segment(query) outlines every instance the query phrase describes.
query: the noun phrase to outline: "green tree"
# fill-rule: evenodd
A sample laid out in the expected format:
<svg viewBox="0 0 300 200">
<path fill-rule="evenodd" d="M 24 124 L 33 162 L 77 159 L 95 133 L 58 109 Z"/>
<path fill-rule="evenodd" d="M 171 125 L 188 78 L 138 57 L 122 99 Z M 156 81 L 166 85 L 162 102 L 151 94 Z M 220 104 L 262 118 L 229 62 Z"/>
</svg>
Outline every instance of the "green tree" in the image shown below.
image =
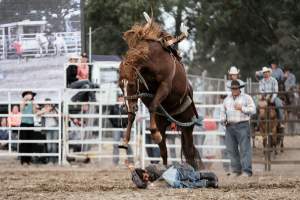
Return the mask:
<svg viewBox="0 0 300 200">
<path fill-rule="evenodd" d="M 252 0 L 208 0 L 198 1 L 194 0 L 194 14 L 190 15 L 192 30 L 197 51 L 194 56 L 194 59 L 192 63 L 194 71 L 206 69 L 214 76 L 222 76 L 228 69 L 230 65 L 237 65 L 241 70 L 243 76 L 253 76 L 255 70 L 260 69 L 263 65 L 267 65 L 270 59 L 275 58 L 283 65 L 288 64 L 299 74 L 299 32 L 300 2 L 293 0 L 280 0 L 276 1 Z"/>
<path fill-rule="evenodd" d="M 0 13 L 1 11 L 0 19 L 0 23 L 8 23 L 21 21 L 26 19 L 34 21 L 37 20 L 42 20 L 44 16 L 48 22 L 53 25 L 54 30 L 59 31 L 64 31 L 64 17 L 68 14 L 70 10 L 75 9 L 79 9 L 77 3 L 70 0 L 25 0 L 0 0 Z"/>
<path fill-rule="evenodd" d="M 125 43 L 122 38 L 122 34 L 131 27 L 134 23 L 141 22 L 145 22 L 143 15 L 143 11 L 147 11 L 150 15 L 152 9 L 154 17 L 160 20 L 160 1 L 152 0 L 130 0 L 126 1 L 120 0 L 116 0 L 112 1 L 108 0 L 89 0 L 85 9 L 86 15 L 86 29 L 91 25 L 93 32 L 92 38 L 93 44 L 92 43 L 93 53 L 98 54 L 115 54 L 120 55 L 124 54 L 127 48 Z"/>
</svg>

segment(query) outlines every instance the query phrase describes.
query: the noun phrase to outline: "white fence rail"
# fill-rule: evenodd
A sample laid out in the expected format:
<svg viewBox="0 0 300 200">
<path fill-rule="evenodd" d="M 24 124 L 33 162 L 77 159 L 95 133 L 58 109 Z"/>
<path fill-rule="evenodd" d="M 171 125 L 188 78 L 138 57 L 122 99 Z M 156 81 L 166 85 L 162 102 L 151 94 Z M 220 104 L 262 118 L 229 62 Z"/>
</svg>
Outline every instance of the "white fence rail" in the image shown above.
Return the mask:
<svg viewBox="0 0 300 200">
<path fill-rule="evenodd" d="M 1 106 L 7 108 L 7 114 L 0 114 L 0 119 L 5 118 L 7 119 L 11 117 L 20 117 L 21 120 L 23 116 L 24 117 L 30 117 L 34 118 L 38 115 L 32 114 L 14 114 L 11 112 L 14 105 L 19 105 L 21 101 L 21 95 L 23 91 L 33 91 L 39 93 L 47 93 L 43 95 L 51 94 L 51 98 L 57 101 L 48 101 L 42 100 L 41 96 L 44 95 L 37 96 L 37 101 L 33 101 L 35 105 L 40 104 L 51 104 L 55 106 L 58 110 L 57 114 L 45 114 L 40 117 L 46 117 L 56 118 L 58 122 L 56 127 L 39 126 L 29 127 L 21 127 L 23 126 L 16 127 L 12 127 L 9 122 L 5 127 L 1 126 L 1 130 L 8 131 L 8 140 L 0 140 L 0 143 L 8 145 L 8 151 L 1 152 L 0 156 L 27 156 L 50 157 L 57 157 L 59 164 L 61 164 L 62 146 L 61 138 L 62 134 L 61 129 L 62 119 L 60 109 L 61 111 L 61 94 L 60 90 L 44 89 L 26 89 L 0 89 L 0 93 L 2 101 L 0 103 Z M 23 144 L 27 143 L 38 144 L 46 144 L 55 143 L 58 147 L 58 151 L 54 153 L 44 153 L 38 152 L 24 153 L 20 153 L 18 149 L 21 143 Z M 24 130 L 32 130 L 36 135 L 42 131 L 47 131 L 52 130 L 57 131 L 58 139 L 53 139 L 49 140 L 45 139 L 41 140 L 39 139 L 25 140 L 19 139 L 20 132 Z M 15 143 L 17 147 L 15 152 L 12 147 Z M 16 130 L 16 138 L 12 137 Z M 20 100 L 18 101 L 17 95 Z M 53 95 L 54 92 L 57 95 Z"/>
<path fill-rule="evenodd" d="M 122 119 L 127 120 L 127 115 L 116 114 L 110 114 L 111 107 L 122 103 L 116 101 L 116 96 L 108 102 L 103 96 L 108 91 L 101 89 L 66 89 L 64 97 L 64 113 L 66 117 L 64 123 L 64 150 L 63 155 L 64 161 L 68 156 L 73 157 L 85 157 L 96 158 L 100 161 L 105 158 L 122 158 L 135 159 L 138 157 L 139 147 L 138 141 L 139 141 L 137 133 L 138 131 L 138 127 L 137 123 L 134 123 L 131 134 L 131 141 L 129 144 L 131 147 L 133 153 L 129 152 L 129 155 L 125 155 L 117 153 L 119 150 L 117 146 L 122 138 L 117 135 L 122 135 L 126 128 L 121 128 L 115 127 L 111 124 L 110 119 Z M 70 99 L 74 92 L 80 92 L 85 92 L 92 91 L 96 93 L 97 98 L 97 102 L 71 102 Z M 87 126 L 83 126 L 83 122 L 80 126 L 71 127 L 68 122 L 68 119 L 81 119 L 82 121 L 86 121 Z M 69 112 L 71 106 L 79 106 L 81 110 L 78 114 L 73 114 Z M 80 145 L 80 152 L 72 152 L 71 149 L 72 145 Z M 76 132 L 80 134 L 80 138 L 69 138 L 70 134 Z M 88 113 L 83 113 L 81 108 L 88 105 Z M 116 88 L 111 88 L 111 90 L 120 90 Z"/>
<path fill-rule="evenodd" d="M 226 148 L 224 144 L 219 143 L 218 137 L 225 136 L 225 132 L 222 130 L 219 123 L 219 130 L 211 131 L 206 131 L 203 129 L 199 129 L 195 126 L 193 134 L 194 136 L 194 143 L 196 147 L 200 152 L 204 149 L 215 150 L 222 150 Z M 149 120 L 149 115 L 146 110 L 144 106 L 141 110 L 141 115 L 143 119 L 142 126 L 142 153 L 141 157 L 142 167 L 145 167 L 147 161 L 160 161 L 161 159 L 160 157 L 156 157 L 150 156 L 146 154 L 146 148 L 157 148 L 158 146 L 157 144 L 149 143 L 145 142 L 148 140 L 145 138 L 150 136 L 150 131 L 146 130 L 147 125 Z M 207 109 L 209 109 L 216 113 L 214 117 L 209 119 L 204 119 L 204 122 L 220 122 L 220 110 L 216 111 L 222 106 L 219 104 L 201 104 L 197 103 L 196 107 L 201 116 L 205 116 L 208 112 Z M 168 154 L 168 161 L 181 161 L 181 156 L 175 152 L 176 157 L 174 157 L 174 148 L 176 150 L 181 148 L 181 143 L 177 144 L 175 139 L 174 144 L 167 144 Z M 215 96 L 227 94 L 227 92 L 217 91 L 199 91 L 194 92 L 194 96 L 198 95 L 204 97 L 210 96 L 214 96 L 214 99 L 219 99 Z M 208 145 L 210 144 L 203 144 L 204 141 L 198 138 L 200 136 L 209 137 L 213 136 L 217 139 L 216 144 Z M 202 162 L 230 162 L 230 159 L 214 158 L 208 159 L 206 158 L 202 158 Z M 180 135 L 180 132 L 166 131 L 167 137 L 168 142 L 168 137 L 173 136 Z M 172 150 L 173 148 L 173 157 L 170 155 Z M 210 101 L 200 101 L 204 103 Z M 218 154 L 221 155 L 221 153 Z"/>
<path fill-rule="evenodd" d="M 133 150 L 132 155 L 120 154 L 113 154 L 113 149 L 121 142 L 114 139 L 115 132 L 124 132 L 126 128 L 117 128 L 112 126 L 109 121 L 113 118 L 120 119 L 125 119 L 128 115 L 111 115 L 109 112 L 109 107 L 118 104 L 115 97 L 109 103 L 105 97 L 107 91 L 103 89 L 84 89 L 80 90 L 69 89 L 65 89 L 63 93 L 60 91 L 48 89 L 28 89 L 4 89 L 0 90 L 1 97 L 0 104 L 7 106 L 7 111 L 11 111 L 13 105 L 20 105 L 22 91 L 29 90 L 38 92 L 34 104 L 55 104 L 58 108 L 58 113 L 54 115 L 52 114 L 44 115 L 44 117 L 56 117 L 59 123 L 58 127 L 1 127 L 0 130 L 9 130 L 9 140 L 0 140 L 0 143 L 8 143 L 8 150 L 5 152 L 1 151 L 0 156 L 53 156 L 57 157 L 60 163 L 64 163 L 68 156 L 75 157 L 84 157 L 97 158 L 100 162 L 104 159 L 110 158 L 111 159 L 118 157 L 123 158 L 133 158 L 141 161 L 142 166 L 145 166 L 146 162 L 150 161 L 161 160 L 159 156 L 153 157 L 147 155 L 146 148 L 154 148 L 159 146 L 145 141 L 146 137 L 150 136 L 150 132 L 145 129 L 149 119 L 147 109 L 143 106 L 139 106 L 137 118 L 132 129 L 132 135 L 130 144 Z M 41 131 L 54 130 L 58 131 L 59 135 L 58 139 L 48 140 L 41 139 L 33 140 L 21 140 L 12 138 L 12 131 L 28 130 Z M 47 144 L 54 143 L 58 145 L 58 152 L 54 153 L 35 153 L 21 153 L 12 150 L 12 144 L 28 143 Z M 197 104 L 196 107 L 201 116 L 214 113 L 212 117 L 204 121 L 209 121 L 218 122 L 218 111 L 220 108 L 220 104 Z M 72 102 L 71 97 L 79 92 L 92 92 L 97 93 L 97 102 Z M 195 142 L 197 148 L 200 152 L 205 149 L 212 150 L 222 150 L 226 146 L 218 144 L 206 144 L 199 140 Z M 169 151 L 175 151 L 181 148 L 181 143 L 175 140 L 181 133 L 175 132 L 167 131 L 167 135 L 174 138 L 175 142 L 167 145 Z M 194 137 L 197 138 L 208 136 L 208 132 L 202 129 L 195 128 Z M 195 92 L 194 95 L 205 96 L 227 94 L 223 92 Z M 203 162 L 229 162 L 229 160 L 216 157 L 209 159 L 203 158 Z M 209 136 L 220 137 L 224 136 L 224 131 L 215 130 L 209 132 Z M 168 161 L 180 161 L 180 155 L 175 153 Z M 6 118 L 12 116 L 9 112 L 0 114 L 0 118 Z M 53 101 L 44 101 L 45 97 L 50 97 Z M 80 121 L 80 125 L 74 125 L 74 120 Z M 77 145 L 80 150 L 73 151 Z M 119 90 L 116 87 L 109 90 Z M 70 137 L 74 132 L 76 137 Z M 22 115 L 25 117 L 34 115 Z"/>
<path fill-rule="evenodd" d="M 5 59 L 11 57 L 15 55 L 16 51 L 13 45 L 15 41 L 19 41 L 21 45 L 23 53 L 22 54 L 23 57 L 35 57 L 48 56 L 53 55 L 56 51 L 52 43 L 50 41 L 48 48 L 48 54 L 45 53 L 45 49 L 39 43 L 37 39 L 37 35 L 42 33 L 23 34 L 15 35 L 6 35 L 0 33 L 0 59 Z M 52 34 L 56 38 L 60 38 L 62 43 L 64 43 L 59 46 L 66 45 L 66 50 L 62 48 L 61 52 L 64 53 L 77 53 L 77 54 L 81 52 L 81 39 L 80 32 L 57 32 Z M 41 50 L 43 51 L 41 55 Z"/>
</svg>

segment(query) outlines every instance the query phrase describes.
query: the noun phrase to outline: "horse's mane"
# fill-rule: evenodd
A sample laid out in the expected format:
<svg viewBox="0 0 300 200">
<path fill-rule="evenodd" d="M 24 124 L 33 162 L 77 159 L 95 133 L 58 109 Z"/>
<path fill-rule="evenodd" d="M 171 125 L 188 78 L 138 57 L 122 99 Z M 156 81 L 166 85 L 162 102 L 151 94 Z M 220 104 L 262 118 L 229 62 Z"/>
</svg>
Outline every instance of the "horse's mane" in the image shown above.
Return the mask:
<svg viewBox="0 0 300 200">
<path fill-rule="evenodd" d="M 158 41 L 161 35 L 162 31 L 160 25 L 159 25 L 152 20 L 152 22 L 148 24 L 135 24 L 131 29 L 127 31 L 123 34 L 123 38 L 127 44 L 129 49 L 128 50 L 125 55 L 123 59 L 122 66 L 125 73 L 125 75 L 128 79 L 132 79 L 135 78 L 135 73 L 133 72 L 134 68 L 136 68 L 144 62 L 147 61 L 149 53 L 149 48 L 148 41 Z"/>
</svg>

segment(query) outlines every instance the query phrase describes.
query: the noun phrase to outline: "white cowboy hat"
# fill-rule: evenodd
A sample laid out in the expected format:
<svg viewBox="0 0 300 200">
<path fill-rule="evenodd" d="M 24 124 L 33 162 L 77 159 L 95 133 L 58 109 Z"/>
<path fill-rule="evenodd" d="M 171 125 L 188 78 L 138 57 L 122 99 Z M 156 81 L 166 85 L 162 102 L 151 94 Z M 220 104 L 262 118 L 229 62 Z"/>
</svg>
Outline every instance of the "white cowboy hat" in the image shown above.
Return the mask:
<svg viewBox="0 0 300 200">
<path fill-rule="evenodd" d="M 271 69 L 267 67 L 263 67 L 262 70 L 263 73 L 267 72 L 271 72 Z"/>
<path fill-rule="evenodd" d="M 231 66 L 229 71 L 228 72 L 229 75 L 235 75 L 239 74 L 239 70 L 234 66 Z"/>
</svg>

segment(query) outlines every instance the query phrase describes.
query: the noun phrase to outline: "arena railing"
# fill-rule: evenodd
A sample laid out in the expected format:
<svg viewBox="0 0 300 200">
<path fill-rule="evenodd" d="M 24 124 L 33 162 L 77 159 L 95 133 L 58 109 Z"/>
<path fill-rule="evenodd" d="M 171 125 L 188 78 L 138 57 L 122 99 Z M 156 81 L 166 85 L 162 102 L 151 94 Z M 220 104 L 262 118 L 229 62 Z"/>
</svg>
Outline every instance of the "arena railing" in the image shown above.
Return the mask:
<svg viewBox="0 0 300 200">
<path fill-rule="evenodd" d="M 127 120 L 127 115 L 110 115 L 108 111 L 109 107 L 122 103 L 117 102 L 117 91 L 121 92 L 119 88 L 109 88 L 110 92 L 115 91 L 114 99 L 108 98 L 110 99 L 105 98 L 105 93 L 107 93 L 107 89 L 74 89 L 66 88 L 64 98 L 64 113 L 66 117 L 64 119 L 64 135 L 63 139 L 64 143 L 63 160 L 66 160 L 67 157 L 83 157 L 96 158 L 100 161 L 105 158 L 112 158 L 116 157 L 123 158 L 127 157 L 130 158 L 137 159 L 139 150 L 139 137 L 137 133 L 139 127 L 136 122 L 133 125 L 130 144 L 133 150 L 133 154 L 129 155 L 123 154 L 122 150 L 119 151 L 119 155 L 113 155 L 113 151 L 111 147 L 120 143 L 120 141 L 114 141 L 113 136 L 114 132 L 119 131 L 124 132 L 126 128 L 114 128 L 108 119 L 115 118 Z M 69 98 L 77 92 L 95 92 L 97 100 L 96 102 L 72 102 Z M 71 127 L 68 124 L 69 119 L 75 119 L 79 118 L 82 120 L 87 120 L 94 121 L 89 126 Z M 70 113 L 70 106 L 83 106 L 88 104 L 90 108 L 94 107 L 94 109 L 89 109 L 89 112 L 92 111 L 93 113 Z M 81 135 L 81 139 L 69 139 L 69 134 L 73 131 L 82 132 L 85 137 Z M 81 151 L 77 152 L 70 152 L 70 145 L 81 145 Z M 86 134 L 86 132 L 93 132 L 93 134 Z"/>
<path fill-rule="evenodd" d="M 40 117 L 54 117 L 58 119 L 58 126 L 56 127 L 39 126 L 27 127 L 13 127 L 9 124 L 8 126 L 4 127 L 0 127 L 1 130 L 8 130 L 9 137 L 8 140 L 0 140 L 0 143 L 8 143 L 8 151 L 1 152 L 0 156 L 15 156 L 13 157 L 22 156 L 27 156 L 50 157 L 58 157 L 58 163 L 61 164 L 61 159 L 62 151 L 61 153 L 62 146 L 61 139 L 62 133 L 60 128 L 62 124 L 61 105 L 61 91 L 52 89 L 41 89 L 25 88 L 23 89 L 0 89 L 1 98 L 0 105 L 7 106 L 7 114 L 0 114 L 0 118 L 7 118 L 12 116 L 15 117 L 16 115 L 10 113 L 13 105 L 20 105 L 21 101 L 21 95 L 23 91 L 32 91 L 37 93 L 36 98 L 37 99 L 32 102 L 36 105 L 40 104 L 41 105 L 49 104 L 56 105 L 58 113 L 56 114 L 44 114 Z M 25 153 L 19 153 L 18 147 L 20 143 L 28 143 L 39 144 L 56 143 L 58 146 L 58 152 L 54 153 L 43 153 L 39 152 Z M 56 130 L 58 133 L 58 139 L 54 140 L 49 140 L 45 139 L 41 140 L 20 140 L 18 136 L 19 136 L 19 131 L 23 130 L 43 131 L 52 130 Z M 32 117 L 34 118 L 38 115 L 34 114 L 20 114 L 21 120 L 23 116 L 24 117 Z M 39 96 L 43 96 L 44 98 L 51 97 L 51 99 L 55 98 L 55 100 L 48 101 L 40 100 Z M 17 139 L 12 139 L 12 132 L 17 130 Z M 12 149 L 12 144 L 17 144 L 17 150 L 15 153 Z M 56 93 L 57 95 L 53 97 L 53 93 Z M 40 95 L 40 93 L 44 93 L 44 95 Z M 3 97 L 7 95 L 7 99 Z M 4 92 L 6 95 L 3 95 Z"/>
<path fill-rule="evenodd" d="M 12 55 L 16 52 L 14 51 L 11 45 L 15 39 L 19 39 L 19 41 L 23 42 L 23 46 L 24 52 L 22 53 L 22 57 L 29 57 L 33 56 L 37 57 L 39 55 L 40 57 L 40 48 L 36 40 L 36 35 L 41 33 L 31 33 L 33 34 L 28 34 L 10 35 L 10 37 L 4 35 L 3 38 L 3 44 L 4 44 L 8 43 L 9 47 L 7 50 L 3 49 L 3 54 L 6 55 Z M 66 53 L 80 53 L 81 49 L 81 42 L 80 32 L 56 32 L 55 31 L 54 36 L 60 36 L 63 38 L 66 45 L 67 49 L 68 52 L 63 52 Z M 53 48 L 49 49 L 47 50 L 49 50 L 47 55 L 51 55 L 55 52 L 53 52 Z M 44 48 L 43 50 L 43 55 L 46 55 Z"/>
<path fill-rule="evenodd" d="M 300 164 L 300 160 L 292 160 L 284 159 L 284 160 L 276 158 L 276 155 L 272 156 L 272 152 L 276 150 L 279 155 L 281 150 L 286 151 L 300 150 L 300 147 L 286 147 L 280 148 L 278 144 L 276 148 L 272 147 L 271 146 L 272 130 L 271 132 L 270 123 L 274 121 L 270 119 L 268 115 L 266 119 L 251 119 L 251 124 L 253 128 L 251 133 L 253 140 L 253 146 L 255 151 L 260 151 L 263 156 L 263 160 L 253 160 L 254 163 L 264 164 L 266 172 L 271 170 L 271 165 L 276 164 L 280 165 L 281 164 L 292 164 L 290 165 Z M 249 94 L 253 97 L 258 97 L 261 95 L 269 95 L 276 94 L 280 95 L 297 94 L 296 103 L 289 105 L 283 105 L 277 109 L 283 109 L 285 113 L 285 119 L 282 120 L 276 119 L 276 121 L 285 124 L 285 127 L 282 129 L 277 129 L 276 135 L 280 138 L 300 136 L 300 129 L 296 127 L 300 121 L 297 115 L 300 114 L 300 102 L 299 91 L 285 91 L 262 93 L 255 91 L 250 93 Z M 267 142 L 267 146 L 263 147 L 258 147 L 256 146 L 254 138 L 258 137 L 262 137 L 263 135 L 266 136 Z M 258 130 L 254 130 L 255 126 L 260 126 L 257 124 L 262 122 L 265 123 L 266 128 L 264 133 L 262 133 Z M 270 106 L 268 105 L 265 109 L 269 110 L 274 108 L 274 106 Z M 256 108 L 259 108 L 258 104 Z"/>
<path fill-rule="evenodd" d="M 225 135 L 224 129 L 220 123 L 220 117 L 215 117 L 207 119 L 204 119 L 204 121 L 213 121 L 218 123 L 218 130 L 210 131 L 208 132 L 198 128 L 195 126 L 193 133 L 194 137 L 194 143 L 197 149 L 201 152 L 205 149 L 208 150 L 223 150 L 226 148 L 224 144 L 220 144 L 220 137 L 224 137 Z M 161 161 L 161 157 L 152 157 L 146 154 L 146 148 L 153 148 L 159 145 L 155 144 L 146 143 L 146 137 L 150 135 L 150 131 L 146 130 L 147 124 L 149 124 L 149 114 L 144 106 L 143 105 L 139 115 L 142 120 L 142 157 L 141 159 L 142 167 L 145 167 L 147 161 Z M 200 116 L 204 116 L 206 111 L 205 109 L 208 109 L 216 111 L 216 115 L 220 116 L 220 111 L 216 110 L 221 108 L 221 104 L 216 102 L 217 97 L 216 97 L 204 102 L 195 102 L 197 110 Z M 220 91 L 194 91 L 194 97 L 197 95 L 205 96 L 210 95 L 215 96 L 228 94 L 228 92 Z M 180 149 L 182 144 L 176 144 L 176 139 L 174 144 L 167 144 L 167 148 L 169 152 L 168 161 L 181 161 L 181 155 L 176 154 L 176 158 L 170 158 L 171 148 Z M 202 158 L 202 161 L 208 163 L 229 163 L 230 161 L 229 159 L 221 158 L 210 158 L 208 159 Z M 214 144 L 210 145 L 208 144 L 204 144 L 204 138 L 198 138 L 202 136 L 202 137 L 209 136 L 214 136 L 217 140 L 213 142 L 219 144 Z M 180 132 L 176 131 L 166 131 L 167 137 L 168 142 L 168 135 L 172 136 L 180 135 Z M 199 141 L 197 142 L 197 136 Z M 218 155 L 218 153 L 215 154 Z"/>
</svg>

